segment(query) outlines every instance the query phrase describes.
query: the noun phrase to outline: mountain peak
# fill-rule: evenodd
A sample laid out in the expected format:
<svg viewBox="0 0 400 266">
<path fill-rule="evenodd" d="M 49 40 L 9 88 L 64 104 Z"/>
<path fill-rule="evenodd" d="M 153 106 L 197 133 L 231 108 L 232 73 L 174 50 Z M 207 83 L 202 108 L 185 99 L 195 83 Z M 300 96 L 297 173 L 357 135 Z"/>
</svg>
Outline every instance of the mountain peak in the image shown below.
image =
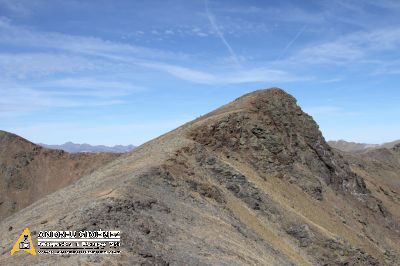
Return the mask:
<svg viewBox="0 0 400 266">
<path fill-rule="evenodd" d="M 277 87 L 272 87 L 270 88 L 260 89 L 246 94 L 240 97 L 239 96 L 239 100 L 241 98 L 255 97 L 262 98 L 276 97 L 283 98 L 289 98 L 294 99 L 293 96 L 292 96 L 282 89 Z"/>
<path fill-rule="evenodd" d="M 323 187 L 327 185 L 332 186 L 335 190 L 355 194 L 362 194 L 367 192 L 365 184 L 352 173 L 348 165 L 342 159 L 335 155 L 326 142 L 312 117 L 303 112 L 296 102 L 295 98 L 281 89 L 277 88 L 259 90 L 245 95 L 207 115 L 201 120 L 196 123 L 190 133 L 192 139 L 214 150 L 222 153 L 229 157 L 244 158 L 247 163 L 271 176 L 282 176 L 291 177 L 293 182 L 297 183 L 305 192 L 318 199 L 323 199 Z"/>
<path fill-rule="evenodd" d="M 283 90 L 278 88 L 273 88 L 267 89 L 258 90 L 252 93 L 243 96 L 243 100 L 249 104 L 249 107 L 253 107 L 253 111 L 271 110 L 275 109 L 276 110 L 286 109 L 282 111 L 289 110 L 293 110 L 297 112 L 301 109 L 297 105 L 297 101 L 294 97 Z"/>
</svg>

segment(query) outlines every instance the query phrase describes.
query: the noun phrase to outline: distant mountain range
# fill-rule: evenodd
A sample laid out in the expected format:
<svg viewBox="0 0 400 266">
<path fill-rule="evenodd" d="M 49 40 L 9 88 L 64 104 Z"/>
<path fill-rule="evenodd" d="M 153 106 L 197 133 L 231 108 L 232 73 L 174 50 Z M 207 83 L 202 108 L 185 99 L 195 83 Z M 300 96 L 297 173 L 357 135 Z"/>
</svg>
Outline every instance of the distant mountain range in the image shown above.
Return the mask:
<svg viewBox="0 0 400 266">
<path fill-rule="evenodd" d="M 381 144 L 368 144 L 362 143 L 350 142 L 343 140 L 339 140 L 335 141 L 328 141 L 328 143 L 331 147 L 347 152 L 361 152 L 370 150 L 374 149 L 383 148 L 392 149 L 395 145 L 400 143 L 400 140 L 398 140 Z"/>
<path fill-rule="evenodd" d="M 117 145 L 110 147 L 111 146 L 99 145 L 94 145 L 94 146 L 87 144 L 78 144 L 71 142 L 67 142 L 61 145 L 51 145 L 39 143 L 38 145 L 39 145 L 46 148 L 53 149 L 63 150 L 70 153 L 90 152 L 97 153 L 102 152 L 119 153 L 123 153 L 128 152 L 133 150 L 133 149 L 137 147 L 133 145 L 126 145 L 128 146 L 121 145 Z"/>
</svg>

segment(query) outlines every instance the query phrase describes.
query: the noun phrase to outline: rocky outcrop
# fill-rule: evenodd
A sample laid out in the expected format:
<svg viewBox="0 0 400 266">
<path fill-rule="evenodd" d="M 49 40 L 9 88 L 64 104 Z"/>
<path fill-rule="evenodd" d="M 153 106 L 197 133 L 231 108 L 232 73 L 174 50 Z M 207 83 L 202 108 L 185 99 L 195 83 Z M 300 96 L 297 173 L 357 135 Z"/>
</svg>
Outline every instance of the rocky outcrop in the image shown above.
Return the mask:
<svg viewBox="0 0 400 266">
<path fill-rule="evenodd" d="M 317 125 L 310 116 L 303 112 L 297 104 L 295 99 L 280 89 L 258 91 L 235 100 L 231 105 L 240 106 L 237 110 L 233 110 L 213 123 L 206 123 L 194 129 L 190 136 L 196 141 L 216 151 L 222 152 L 228 156 L 235 157 L 240 156 L 258 170 L 262 172 L 264 177 L 277 176 L 287 179 L 299 185 L 303 190 L 317 199 L 323 199 L 323 183 L 332 187 L 336 190 L 343 193 L 351 193 L 357 195 L 368 193 L 363 180 L 353 173 L 346 162 L 340 155 L 335 154 L 325 141 Z M 229 109 L 229 105 L 223 108 Z"/>
<path fill-rule="evenodd" d="M 394 151 L 398 153 L 400 153 L 400 144 L 395 145 L 392 149 Z"/>
</svg>

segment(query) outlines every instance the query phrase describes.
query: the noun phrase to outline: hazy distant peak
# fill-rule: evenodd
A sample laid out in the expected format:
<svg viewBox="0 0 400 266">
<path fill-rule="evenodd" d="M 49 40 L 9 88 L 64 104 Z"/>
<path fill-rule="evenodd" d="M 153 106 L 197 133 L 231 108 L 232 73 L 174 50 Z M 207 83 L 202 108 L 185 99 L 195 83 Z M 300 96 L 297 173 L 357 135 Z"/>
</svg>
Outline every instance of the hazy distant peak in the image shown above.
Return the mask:
<svg viewBox="0 0 400 266">
<path fill-rule="evenodd" d="M 127 146 L 121 145 L 110 146 L 100 145 L 92 145 L 84 143 L 83 144 L 79 144 L 69 141 L 61 145 L 51 145 L 39 143 L 42 146 L 51 149 L 60 149 L 71 153 L 88 152 L 92 152 L 96 153 L 101 152 L 122 153 L 128 152 L 133 150 L 136 147 L 133 145 L 125 145 Z"/>
<path fill-rule="evenodd" d="M 395 145 L 400 143 L 400 140 L 398 140 L 381 144 L 371 144 L 361 143 L 351 142 L 343 140 L 339 140 L 335 141 L 328 141 L 328 144 L 332 147 L 342 151 L 349 152 L 361 152 L 373 149 L 384 148 L 390 149 L 394 147 Z"/>
</svg>

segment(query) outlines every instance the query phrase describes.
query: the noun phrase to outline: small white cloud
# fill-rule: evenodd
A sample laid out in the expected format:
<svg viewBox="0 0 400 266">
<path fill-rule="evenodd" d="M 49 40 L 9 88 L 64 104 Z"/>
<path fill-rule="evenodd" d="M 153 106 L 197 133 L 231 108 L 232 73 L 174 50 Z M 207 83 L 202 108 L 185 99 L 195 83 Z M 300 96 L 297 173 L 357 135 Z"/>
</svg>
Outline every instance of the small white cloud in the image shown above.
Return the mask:
<svg viewBox="0 0 400 266">
<path fill-rule="evenodd" d="M 197 27 L 193 27 L 195 28 L 192 28 L 192 30 L 195 34 L 196 33 L 201 31 L 201 29 Z"/>
<path fill-rule="evenodd" d="M 206 37 L 209 35 L 207 33 L 201 32 L 197 32 L 196 35 L 200 37 Z"/>
</svg>

